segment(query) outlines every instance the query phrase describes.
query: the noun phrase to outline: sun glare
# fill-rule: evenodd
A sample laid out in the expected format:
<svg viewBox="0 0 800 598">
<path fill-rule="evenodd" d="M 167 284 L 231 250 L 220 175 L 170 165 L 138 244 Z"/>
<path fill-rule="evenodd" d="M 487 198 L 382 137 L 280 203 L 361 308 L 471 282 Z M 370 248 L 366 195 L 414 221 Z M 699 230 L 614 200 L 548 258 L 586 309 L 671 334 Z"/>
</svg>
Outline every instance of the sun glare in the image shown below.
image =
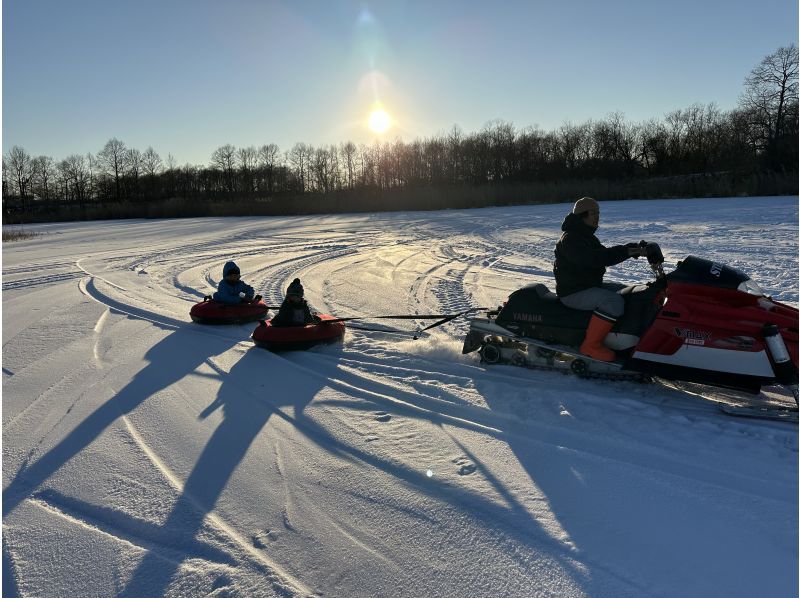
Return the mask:
<svg viewBox="0 0 800 598">
<path fill-rule="evenodd" d="M 375 108 L 370 114 L 368 121 L 368 125 L 371 131 L 378 134 L 385 133 L 391 126 L 391 119 L 388 113 L 382 108 Z"/>
</svg>

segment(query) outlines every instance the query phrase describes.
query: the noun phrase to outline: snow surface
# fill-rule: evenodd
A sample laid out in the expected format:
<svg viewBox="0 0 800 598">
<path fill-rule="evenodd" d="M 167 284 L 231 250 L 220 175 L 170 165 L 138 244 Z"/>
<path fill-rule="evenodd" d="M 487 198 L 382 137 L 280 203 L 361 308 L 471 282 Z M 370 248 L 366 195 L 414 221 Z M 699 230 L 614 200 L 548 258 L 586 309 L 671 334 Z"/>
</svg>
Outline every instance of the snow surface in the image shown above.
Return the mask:
<svg viewBox="0 0 800 598">
<path fill-rule="evenodd" d="M 385 325 L 410 331 L 431 321 L 353 322 L 343 345 L 277 355 L 251 345 L 249 326 L 205 327 L 189 322 L 188 308 L 214 289 L 227 259 L 238 261 L 245 280 L 274 305 L 292 278 L 299 276 L 314 307 L 337 316 L 445 312 L 499 304 L 510 292 L 530 282 L 551 282 L 552 249 L 569 204 L 470 210 L 298 217 L 94 222 L 30 226 L 41 236 L 3 246 L 3 595 L 8 596 L 388 596 L 793 596 L 798 592 L 798 434 L 796 425 L 721 415 L 714 403 L 660 384 L 586 381 L 555 373 L 480 364 L 475 354 L 461 356 L 465 320 L 452 322 L 415 341 L 409 335 L 354 330 L 355 325 Z M 607 244 L 645 239 L 661 243 L 669 270 L 688 254 L 706 257 L 745 270 L 775 299 L 798 305 L 798 197 L 605 202 L 598 236 Z M 611 268 L 606 278 L 628 283 L 651 278 L 643 259 Z"/>
</svg>

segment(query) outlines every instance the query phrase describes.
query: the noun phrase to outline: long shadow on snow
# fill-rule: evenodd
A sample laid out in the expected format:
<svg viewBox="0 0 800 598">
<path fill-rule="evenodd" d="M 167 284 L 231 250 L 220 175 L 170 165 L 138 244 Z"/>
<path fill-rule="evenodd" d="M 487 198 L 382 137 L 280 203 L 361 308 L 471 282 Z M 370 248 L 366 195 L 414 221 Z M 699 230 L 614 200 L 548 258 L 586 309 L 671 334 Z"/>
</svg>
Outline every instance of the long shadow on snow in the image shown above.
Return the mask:
<svg viewBox="0 0 800 598">
<path fill-rule="evenodd" d="M 597 418 L 597 412 L 603 407 L 586 394 L 615 392 L 601 381 L 575 381 L 574 396 L 564 391 L 558 374 L 553 374 L 553 383 L 534 386 L 522 375 L 518 385 L 475 376 L 475 385 L 491 410 L 509 411 L 508 393 L 517 393 L 516 401 L 524 401 L 531 414 L 524 419 L 528 434 L 510 433 L 506 439 L 520 466 L 546 499 L 549 510 L 577 550 L 573 555 L 585 568 L 581 574 L 585 589 L 589 595 L 642 595 L 650 592 L 644 584 L 653 571 L 653 563 L 662 563 L 662 567 L 689 568 L 708 554 L 726 554 L 720 560 L 740 564 L 740 571 L 749 570 L 735 536 L 719 542 L 719 531 L 714 528 L 716 507 L 704 500 L 701 491 L 697 497 L 682 495 L 677 487 L 698 484 L 730 489 L 734 493 L 752 493 L 752 481 L 742 477 L 735 471 L 721 473 L 702 461 L 693 462 L 667 452 L 657 441 L 668 437 L 668 421 L 634 421 L 637 425 L 658 427 L 653 444 L 620 434 L 605 418 Z M 632 416 L 625 404 L 608 399 L 607 409 L 615 410 L 624 418 Z M 765 487 L 764 498 L 785 500 L 790 493 Z M 705 520 L 702 514 L 707 511 L 711 526 L 705 531 L 696 524 Z M 666 500 L 665 496 L 683 496 L 683 500 Z M 674 546 L 692 546 L 676 553 Z"/>
<path fill-rule="evenodd" d="M 224 353 L 239 341 L 216 336 L 210 343 L 197 343 L 195 335 L 188 330 L 178 329 L 148 350 L 144 357 L 149 363 L 135 375 L 133 379 L 115 395 L 82 421 L 60 442 L 32 464 L 24 464 L 3 493 L 3 517 L 7 517 L 17 506 L 71 459 L 89 445 L 120 417 L 131 412 L 150 397 L 192 373 L 211 356 Z"/>
<path fill-rule="evenodd" d="M 173 332 L 148 350 L 144 357 L 150 363 L 137 373 L 133 379 L 112 398 L 107 401 L 81 422 L 61 441 L 31 465 L 24 464 L 9 485 L 3 492 L 3 518 L 8 517 L 22 501 L 29 497 L 57 471 L 71 459 L 87 447 L 119 418 L 131 412 L 150 397 L 192 373 L 212 355 L 222 354 L 239 341 L 216 336 L 210 343 L 195 343 L 196 336 L 190 330 L 180 329 Z M 12 573 L 8 568 L 7 559 L 3 558 L 3 574 L 12 580 Z"/>
<path fill-rule="evenodd" d="M 128 384 L 81 422 L 60 442 L 32 464 L 23 466 L 3 493 L 3 516 L 4 520 L 24 500 L 30 496 L 57 471 L 71 459 L 97 439 L 105 430 L 122 416 L 131 412 L 153 395 L 191 374 L 211 356 L 224 353 L 239 341 L 217 336 L 207 343 L 198 343 L 191 330 L 178 329 L 148 350 L 144 357 L 149 362 Z M 3 567 L 3 579 L 13 580 L 13 572 L 4 550 Z"/>
<path fill-rule="evenodd" d="M 615 487 L 607 480 L 599 480 L 592 470 L 582 468 L 587 458 L 585 454 L 591 451 L 591 440 L 586 440 L 565 424 L 565 417 L 559 414 L 560 399 L 554 398 L 540 402 L 540 412 L 535 421 L 523 421 L 518 425 L 508 425 L 504 440 L 533 486 L 543 495 L 547 508 L 567 538 L 554 538 L 551 531 L 544 531 L 554 544 L 563 547 L 566 540 L 575 550 L 569 553 L 572 559 L 572 579 L 590 596 L 635 596 L 647 594 L 649 589 L 639 584 L 641 580 L 623 570 L 607 566 L 602 557 L 598 560 L 597 546 L 592 545 L 597 533 L 592 534 L 592 524 L 614 514 L 602 512 L 605 506 L 615 503 L 623 512 L 639 499 L 636 494 L 626 497 L 626 488 Z M 519 378 L 523 388 L 516 387 L 510 382 L 499 383 L 496 379 L 482 380 L 480 376 L 474 376 L 475 386 L 491 411 L 506 412 L 510 407 L 502 387 L 520 394 L 530 393 L 529 400 L 536 401 L 541 388 L 532 389 L 524 378 Z M 478 457 L 454 437 L 453 440 L 491 483 L 509 504 L 509 525 L 522 524 L 532 515 Z M 615 451 L 601 448 L 598 455 L 589 456 L 588 461 L 606 461 L 615 457 Z M 613 557 L 605 560 L 613 562 Z"/>
<path fill-rule="evenodd" d="M 584 572 L 575 563 L 576 555 L 559 540 L 551 538 L 541 525 L 485 467 L 480 468 L 507 502 L 507 507 L 455 485 L 433 483 L 423 471 L 411 469 L 385 459 L 354 446 L 343 443 L 318 423 L 298 411 L 293 420 L 281 412 L 280 416 L 289 421 L 309 439 L 325 450 L 333 451 L 341 457 L 349 457 L 380 470 L 433 499 L 461 505 L 476 515 L 476 521 L 484 522 L 487 528 L 500 530 L 509 537 L 530 548 L 532 552 L 546 554 L 570 575 L 574 583 L 590 593 L 609 588 L 598 585 L 591 575 Z M 432 411 L 414 408 L 414 396 L 425 405 L 423 397 L 394 388 L 372 380 L 353 378 L 343 389 L 340 380 L 348 378 L 337 368 L 333 377 L 326 381 L 335 390 L 344 391 L 354 398 L 407 417 L 428 421 L 444 430 L 463 451 L 480 464 L 476 457 L 472 455 L 446 430 L 445 425 L 472 431 L 478 431 L 513 444 L 511 436 L 522 435 L 523 429 L 508 422 L 498 427 L 498 418 L 490 417 L 490 424 L 477 423 Z M 322 356 L 313 352 L 306 354 L 290 354 L 288 359 L 300 372 L 310 374 L 304 378 L 325 377 Z M 370 409 L 351 401 L 328 400 L 320 403 L 360 410 Z M 403 397 L 399 403 L 392 398 L 391 393 Z M 454 406 L 455 412 L 460 414 L 458 407 Z"/>
<path fill-rule="evenodd" d="M 316 379 L 295 380 L 282 375 L 284 364 L 280 361 L 265 362 L 265 351 L 255 348 L 246 352 L 222 378 L 222 384 L 214 401 L 199 414 L 201 420 L 220 409 L 224 419 L 214 431 L 185 482 L 182 492 L 161 527 L 167 535 L 173 530 L 177 536 L 194 538 L 200 530 L 208 514 L 212 513 L 228 482 L 247 453 L 249 448 L 274 413 L 286 417 L 278 407 L 293 407 L 295 414 L 301 412 L 323 385 Z M 151 550 L 145 556 L 133 574 L 124 591 L 123 596 L 163 595 L 180 564 L 172 560 L 165 559 L 156 551 Z M 251 381 L 259 379 L 271 380 L 268 388 L 256 394 L 250 386 Z M 265 578 L 275 581 L 275 590 L 279 593 L 286 590 L 281 585 L 281 580 L 273 578 L 267 566 Z"/>
</svg>

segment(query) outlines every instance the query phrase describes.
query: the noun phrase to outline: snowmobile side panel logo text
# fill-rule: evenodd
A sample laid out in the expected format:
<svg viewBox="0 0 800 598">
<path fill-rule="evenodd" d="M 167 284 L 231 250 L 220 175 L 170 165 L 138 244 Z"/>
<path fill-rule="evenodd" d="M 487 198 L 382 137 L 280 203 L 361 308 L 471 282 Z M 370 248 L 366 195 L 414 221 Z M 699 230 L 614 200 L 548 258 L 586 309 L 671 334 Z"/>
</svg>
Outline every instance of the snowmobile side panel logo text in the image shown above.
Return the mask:
<svg viewBox="0 0 800 598">
<path fill-rule="evenodd" d="M 678 337 L 684 339 L 685 344 L 704 345 L 706 340 L 711 338 L 711 333 L 706 331 L 698 331 L 682 328 L 675 328 L 675 332 Z"/>
<path fill-rule="evenodd" d="M 539 322 L 539 323 L 543 322 L 543 317 L 541 314 L 521 313 L 516 312 L 512 315 L 514 316 L 514 320 L 532 322 Z"/>
<path fill-rule="evenodd" d="M 720 277 L 723 267 L 722 265 L 715 263 L 713 263 L 710 270 L 710 273 L 714 276 L 718 278 Z"/>
</svg>

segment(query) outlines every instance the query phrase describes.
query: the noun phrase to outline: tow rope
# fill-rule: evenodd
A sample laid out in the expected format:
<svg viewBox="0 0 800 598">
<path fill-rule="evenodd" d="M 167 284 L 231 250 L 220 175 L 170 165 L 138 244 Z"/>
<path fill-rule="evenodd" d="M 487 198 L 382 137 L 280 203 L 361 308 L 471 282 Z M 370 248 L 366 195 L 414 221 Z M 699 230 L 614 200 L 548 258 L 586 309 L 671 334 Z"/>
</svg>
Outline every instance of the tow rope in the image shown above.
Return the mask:
<svg viewBox="0 0 800 598">
<path fill-rule="evenodd" d="M 358 320 L 383 319 L 414 319 L 418 320 L 437 319 L 437 321 L 421 329 L 414 333 L 413 339 L 417 341 L 420 333 L 442 325 L 457 318 L 476 311 L 481 311 L 489 308 L 477 307 L 475 308 L 470 308 L 454 314 L 413 314 L 391 315 L 359 316 L 348 317 L 326 320 L 321 323 L 328 324 Z M 366 328 L 358 328 L 362 330 L 369 330 Z"/>
</svg>

